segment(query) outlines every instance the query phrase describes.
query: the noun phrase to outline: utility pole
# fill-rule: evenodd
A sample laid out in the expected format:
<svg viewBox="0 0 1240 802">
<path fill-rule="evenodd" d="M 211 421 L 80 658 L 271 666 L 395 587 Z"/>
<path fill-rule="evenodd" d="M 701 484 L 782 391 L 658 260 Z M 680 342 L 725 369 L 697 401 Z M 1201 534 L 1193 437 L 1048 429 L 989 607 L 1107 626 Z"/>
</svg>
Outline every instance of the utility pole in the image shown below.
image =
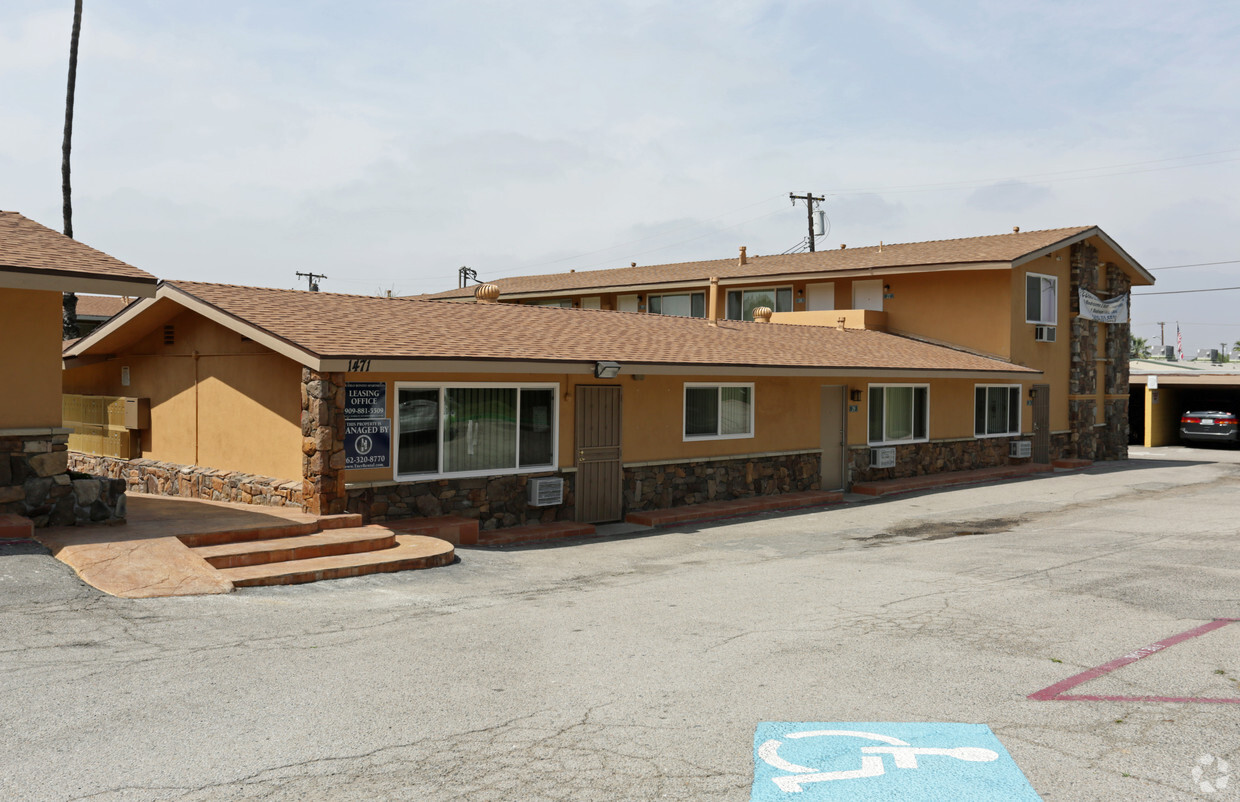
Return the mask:
<svg viewBox="0 0 1240 802">
<path fill-rule="evenodd" d="M 788 193 L 793 205 L 798 201 L 805 201 L 807 209 L 808 233 L 808 243 L 810 252 L 815 252 L 815 235 L 813 215 L 814 209 L 818 204 L 825 200 L 825 196 L 815 196 L 808 192 L 804 195 L 799 196 L 792 193 Z"/>
<path fill-rule="evenodd" d="M 477 271 L 466 266 L 461 266 L 458 271 L 458 288 L 462 289 L 468 286 L 470 279 L 478 283 Z"/>
<path fill-rule="evenodd" d="M 307 278 L 309 286 L 308 287 L 309 291 L 314 292 L 319 292 L 319 285 L 315 280 L 316 278 L 323 279 L 327 278 L 327 276 L 323 274 L 316 274 L 312 272 L 304 273 L 299 271 L 295 273 L 299 277 Z"/>
<path fill-rule="evenodd" d="M 1165 333 L 1164 329 L 1165 325 L 1165 322 L 1159 322 L 1156 324 L 1160 326 L 1160 348 L 1165 349 Z"/>
</svg>

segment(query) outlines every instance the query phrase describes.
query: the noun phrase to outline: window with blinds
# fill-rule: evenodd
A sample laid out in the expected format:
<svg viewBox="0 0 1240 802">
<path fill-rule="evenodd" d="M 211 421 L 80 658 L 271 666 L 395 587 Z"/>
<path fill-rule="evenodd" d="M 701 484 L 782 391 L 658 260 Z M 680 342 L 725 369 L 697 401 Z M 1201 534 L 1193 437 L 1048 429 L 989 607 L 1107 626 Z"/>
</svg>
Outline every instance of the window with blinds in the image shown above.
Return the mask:
<svg viewBox="0 0 1240 802">
<path fill-rule="evenodd" d="M 723 439 L 752 437 L 754 430 L 753 384 L 687 384 L 685 385 L 683 429 L 684 439 Z"/>
</svg>

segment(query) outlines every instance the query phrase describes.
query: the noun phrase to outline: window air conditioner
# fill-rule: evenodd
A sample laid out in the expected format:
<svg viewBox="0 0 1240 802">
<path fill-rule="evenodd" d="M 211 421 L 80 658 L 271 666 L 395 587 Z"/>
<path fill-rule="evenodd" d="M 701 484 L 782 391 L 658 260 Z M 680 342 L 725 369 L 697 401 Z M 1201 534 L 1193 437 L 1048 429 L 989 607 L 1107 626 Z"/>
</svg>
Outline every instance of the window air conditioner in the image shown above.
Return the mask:
<svg viewBox="0 0 1240 802">
<path fill-rule="evenodd" d="M 870 448 L 870 468 L 891 468 L 895 466 L 896 462 L 896 450 L 894 447 Z"/>
<path fill-rule="evenodd" d="M 542 477 L 530 479 L 527 484 L 528 490 L 528 505 L 533 506 L 543 507 L 563 504 L 563 479 L 559 477 Z"/>
<path fill-rule="evenodd" d="M 1044 342 L 1056 342 L 1056 330 L 1054 326 L 1046 326 L 1040 325 L 1035 327 L 1035 341 Z"/>
<path fill-rule="evenodd" d="M 1031 458 L 1031 442 L 1022 440 L 1009 442 L 1009 458 Z"/>
</svg>

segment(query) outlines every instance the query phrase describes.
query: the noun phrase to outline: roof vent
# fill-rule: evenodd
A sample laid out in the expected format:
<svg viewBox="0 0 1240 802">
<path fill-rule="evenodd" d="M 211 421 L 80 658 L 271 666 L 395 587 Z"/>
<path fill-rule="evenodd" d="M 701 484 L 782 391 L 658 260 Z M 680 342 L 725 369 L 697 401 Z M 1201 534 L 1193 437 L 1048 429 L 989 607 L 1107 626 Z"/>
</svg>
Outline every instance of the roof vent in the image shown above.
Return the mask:
<svg viewBox="0 0 1240 802">
<path fill-rule="evenodd" d="M 1014 228 L 1013 226 L 1013 233 L 1018 233 L 1020 232 L 1020 228 L 1019 226 L 1015 226 Z"/>
<path fill-rule="evenodd" d="M 758 306 L 753 311 L 754 322 L 766 324 L 770 322 L 773 312 L 771 308 L 764 306 Z"/>
<path fill-rule="evenodd" d="M 748 263 L 747 254 L 747 246 L 739 246 L 739 265 L 742 266 L 746 265 Z"/>
<path fill-rule="evenodd" d="M 843 243 L 841 243 L 840 248 L 842 250 L 846 249 L 847 247 L 847 245 Z"/>
<path fill-rule="evenodd" d="M 480 284 L 475 290 L 475 298 L 477 303 L 496 303 L 500 295 L 500 289 L 496 284 Z"/>
<path fill-rule="evenodd" d="M 175 329 L 173 324 L 166 324 L 163 329 L 163 339 L 164 345 L 171 345 L 175 344 Z"/>
</svg>

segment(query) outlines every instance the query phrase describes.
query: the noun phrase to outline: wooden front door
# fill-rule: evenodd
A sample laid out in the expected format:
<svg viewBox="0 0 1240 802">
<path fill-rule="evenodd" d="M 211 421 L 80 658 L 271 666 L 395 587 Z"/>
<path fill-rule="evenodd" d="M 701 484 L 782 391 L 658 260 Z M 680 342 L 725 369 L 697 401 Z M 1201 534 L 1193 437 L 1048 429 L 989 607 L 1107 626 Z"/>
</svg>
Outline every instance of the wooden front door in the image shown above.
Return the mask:
<svg viewBox="0 0 1240 802">
<path fill-rule="evenodd" d="M 820 415 L 821 478 L 821 490 L 843 489 L 844 485 L 843 459 L 844 453 L 844 386 L 823 386 L 821 390 Z"/>
<path fill-rule="evenodd" d="M 1049 394 L 1049 385 L 1039 384 L 1033 386 L 1033 435 L 1031 449 L 1032 462 L 1046 464 L 1050 462 L 1050 435 L 1049 412 L 1050 403 Z"/>
<path fill-rule="evenodd" d="M 576 391 L 575 434 L 576 467 L 577 471 L 575 493 L 576 518 L 579 522 L 597 523 L 621 520 L 623 508 L 621 454 L 621 388 L 617 386 L 577 386 Z"/>
</svg>

